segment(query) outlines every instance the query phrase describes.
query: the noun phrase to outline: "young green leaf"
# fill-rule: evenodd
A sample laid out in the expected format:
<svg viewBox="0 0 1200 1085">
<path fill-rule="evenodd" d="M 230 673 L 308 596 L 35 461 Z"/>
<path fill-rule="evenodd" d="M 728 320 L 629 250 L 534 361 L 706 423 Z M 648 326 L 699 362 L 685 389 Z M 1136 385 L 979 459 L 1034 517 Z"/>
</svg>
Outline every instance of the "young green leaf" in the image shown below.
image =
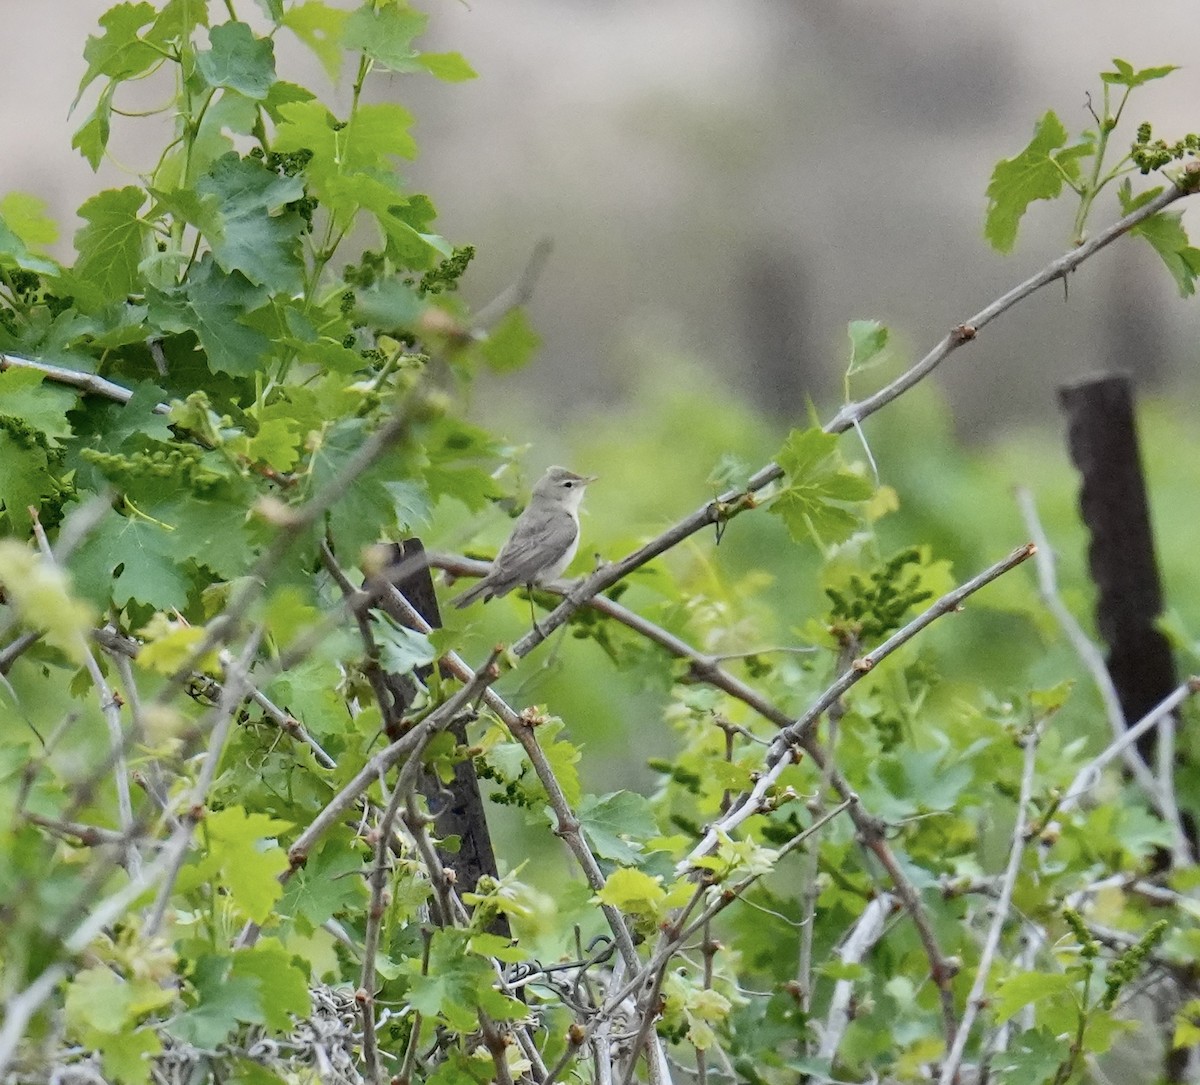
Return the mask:
<svg viewBox="0 0 1200 1085">
<path fill-rule="evenodd" d="M 78 257 L 74 270 L 76 274 L 93 284 L 105 300 L 122 299 L 139 285 L 138 266 L 143 256 L 147 227 L 138 214 L 146 200 L 144 190 L 130 186 L 118 190 L 107 190 L 87 200 L 79 209 L 79 215 L 88 223 L 76 233 L 75 241 Z"/>
<path fill-rule="evenodd" d="M 403 4 L 379 5 L 367 2 L 350 16 L 344 27 L 342 41 L 346 48 L 359 50 L 385 67 L 398 72 L 416 71 L 418 54 L 412 43 L 413 39 L 424 32 L 429 17 Z"/>
<path fill-rule="evenodd" d="M 516 307 L 508 311 L 492 330 L 480 348 L 482 356 L 493 371 L 502 373 L 512 371 L 525 365 L 541 346 L 541 338 L 531 325 L 523 308 Z"/>
<path fill-rule="evenodd" d="M 1101 72 L 1100 79 L 1107 84 L 1123 86 L 1131 89 L 1162 78 L 1177 70 L 1179 66 L 1171 65 L 1153 67 L 1136 71 L 1128 62 L 1114 57 L 1112 62 L 1115 70 L 1111 72 Z"/>
<path fill-rule="evenodd" d="M 1016 157 L 1000 161 L 995 168 L 987 190 L 989 202 L 985 225 L 985 236 L 998 251 L 1006 253 L 1013 249 L 1021 219 L 1032 201 L 1054 199 L 1060 195 L 1064 182 L 1079 178 L 1079 158 L 1091 153 L 1092 145 L 1088 139 L 1066 148 L 1068 133 L 1054 112 L 1049 110 L 1037 125 L 1032 140 Z"/>
<path fill-rule="evenodd" d="M 210 28 L 209 35 L 211 49 L 196 53 L 197 70 L 210 87 L 234 90 L 247 98 L 257 101 L 265 99 L 275 79 L 274 47 L 271 38 L 257 38 L 248 24 L 232 21 Z"/>
<path fill-rule="evenodd" d="M 305 2 L 288 5 L 279 23 L 294 33 L 315 55 L 331 80 L 335 80 L 340 72 L 344 55 L 340 43 L 349 12 L 333 7 L 321 0 L 305 0 Z"/>
<path fill-rule="evenodd" d="M 142 74 L 162 60 L 162 53 L 152 45 L 141 40 L 137 31 L 154 20 L 158 13 L 154 5 L 148 2 L 123 2 L 115 5 L 101 16 L 99 22 L 104 31 L 102 37 L 88 36 L 83 53 L 89 64 L 81 80 L 73 108 L 89 84 L 101 74 L 115 80 L 126 80 Z"/>
</svg>

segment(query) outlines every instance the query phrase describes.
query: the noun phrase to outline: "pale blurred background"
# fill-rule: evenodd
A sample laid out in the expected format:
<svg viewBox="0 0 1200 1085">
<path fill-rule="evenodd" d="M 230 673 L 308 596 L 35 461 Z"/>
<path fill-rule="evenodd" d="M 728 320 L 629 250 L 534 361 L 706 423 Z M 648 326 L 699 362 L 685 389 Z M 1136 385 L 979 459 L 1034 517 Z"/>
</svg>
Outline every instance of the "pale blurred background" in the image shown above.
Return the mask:
<svg viewBox="0 0 1200 1085">
<path fill-rule="evenodd" d="M 439 206 L 443 234 L 479 248 L 463 292 L 480 306 L 516 280 L 542 237 L 555 247 L 529 308 L 545 347 L 528 372 L 486 389 L 474 408 L 556 429 L 566 407 L 581 416 L 636 395 L 646 371 L 682 358 L 715 374 L 724 387 L 766 409 L 780 425 L 804 420 L 806 395 L 828 416 L 840 400 L 847 320 L 876 317 L 890 325 L 901 358 L 917 352 L 1069 244 L 1070 208 L 1034 205 L 1012 256 L 994 254 L 982 239 L 986 184 L 996 159 L 1017 153 L 1050 107 L 1074 130 L 1089 122 L 1084 99 L 1115 54 L 1139 67 L 1187 61 L 1200 35 L 1200 13 L 1191 0 L 1162 0 L 1134 11 L 1119 0 L 1013 0 L 989 7 L 948 0 L 815 0 L 811 2 L 686 0 L 432 0 L 427 49 L 461 51 L 481 74 L 475 83 L 448 86 L 426 76 L 377 76 L 369 94 L 401 100 L 416 114 L 421 157 L 408 174 Z M 1053 416 L 1053 386 L 1096 368 L 1131 367 L 1145 389 L 1188 381 L 1196 363 L 1196 301 L 1184 302 L 1148 247 L 1126 241 L 1085 266 L 1071 281 L 1068 299 L 1057 285 L 1002 319 L 937 377 L 952 398 L 959 434 L 980 436 L 1013 422 Z M 48 199 L 71 237 L 74 209 L 99 183 L 69 141 L 93 101 L 66 117 L 83 67 L 81 49 L 108 0 L 0 0 L 4 29 L 0 68 L 0 191 L 27 190 Z M 1135 96 L 1129 130 L 1145 117 L 1170 140 L 1199 125 L 1200 71 L 1187 67 Z M 280 72 L 319 88 L 324 77 L 291 41 L 279 49 Z M 136 142 L 148 121 L 120 121 L 113 144 L 122 166 L 146 166 Z M 1112 198 L 1097 209 L 1094 231 L 1117 216 Z M 108 163 L 101 183 L 122 184 L 121 170 Z M 242 0 L 238 14 L 256 19 L 258 7 Z"/>
</svg>

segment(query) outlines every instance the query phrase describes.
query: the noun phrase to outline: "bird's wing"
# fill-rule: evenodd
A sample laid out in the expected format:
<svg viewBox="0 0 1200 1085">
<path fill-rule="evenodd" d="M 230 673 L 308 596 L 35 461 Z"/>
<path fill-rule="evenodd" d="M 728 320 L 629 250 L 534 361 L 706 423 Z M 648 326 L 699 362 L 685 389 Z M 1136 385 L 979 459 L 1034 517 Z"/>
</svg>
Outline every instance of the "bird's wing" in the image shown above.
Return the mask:
<svg viewBox="0 0 1200 1085">
<path fill-rule="evenodd" d="M 498 594 L 519 584 L 533 582 L 540 572 L 564 554 L 576 540 L 579 530 L 577 522 L 566 510 L 556 509 L 549 515 L 540 518 L 536 524 L 523 516 L 518 521 L 511 536 L 502 548 L 495 561 L 489 579 L 493 581 Z"/>
</svg>

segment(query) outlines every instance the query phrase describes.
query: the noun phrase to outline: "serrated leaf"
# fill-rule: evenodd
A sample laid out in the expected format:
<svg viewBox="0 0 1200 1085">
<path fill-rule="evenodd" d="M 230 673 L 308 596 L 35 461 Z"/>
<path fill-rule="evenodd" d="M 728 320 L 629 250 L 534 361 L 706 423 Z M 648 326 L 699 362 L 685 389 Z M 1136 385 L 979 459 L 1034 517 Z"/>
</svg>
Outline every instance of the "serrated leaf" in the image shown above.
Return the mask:
<svg viewBox="0 0 1200 1085">
<path fill-rule="evenodd" d="M 1090 151 L 1090 143 L 1082 142 L 1057 158 L 1051 153 L 1066 145 L 1068 133 L 1054 112 L 1049 110 L 1037 124 L 1032 140 L 1016 157 L 1000 161 L 994 169 L 987 191 L 989 201 L 985 225 L 985 236 L 998 251 L 1009 253 L 1015 243 L 1020 221 L 1032 201 L 1056 198 L 1061 193 L 1065 170 L 1069 173 L 1078 170 L 1078 158 Z"/>
<path fill-rule="evenodd" d="M 120 516 L 114 510 L 105 516 L 70 559 L 69 564 L 80 591 L 101 605 L 107 605 L 110 598 L 120 607 L 134 599 L 157 609 L 184 609 L 191 580 L 179 562 L 171 534 L 161 526 L 136 516 Z"/>
<path fill-rule="evenodd" d="M 394 529 L 394 506 L 385 480 L 390 472 L 385 459 L 361 474 L 328 512 L 329 529 L 341 553 L 357 558 L 363 547 Z M 339 478 L 344 467 L 369 437 L 369 428 L 363 419 L 345 418 L 331 427 L 312 454 L 310 472 L 309 494 L 319 492 Z"/>
<path fill-rule="evenodd" d="M 197 959 L 191 980 L 199 1002 L 195 1007 L 176 1017 L 167 1028 L 170 1034 L 183 1041 L 205 1049 L 213 1050 L 226 1039 L 231 1031 L 242 1023 L 263 1023 L 264 1015 L 256 977 L 233 978 L 230 974 L 232 963 L 231 958 L 210 956 Z"/>
<path fill-rule="evenodd" d="M 264 923 L 284 890 L 277 877 L 288 866 L 287 853 L 276 843 L 267 843 L 267 838 L 272 838 L 291 827 L 289 823 L 264 814 L 247 812 L 242 807 L 234 805 L 209 814 L 197 828 L 199 842 L 208 846 L 208 854 L 200 865 L 217 873 L 229 892 L 231 901 L 241 915 L 259 924 Z"/>
<path fill-rule="evenodd" d="M 1162 260 L 1172 277 L 1181 297 L 1188 297 L 1196 292 L 1196 280 L 1200 273 L 1200 249 L 1191 246 L 1183 221 L 1182 211 L 1163 211 L 1144 220 L 1130 230 L 1131 234 L 1145 238 Z"/>
<path fill-rule="evenodd" d="M 363 860 L 357 852 L 329 842 L 315 856 L 311 856 L 305 866 L 295 871 L 289 881 L 284 895 L 280 902 L 280 911 L 286 915 L 302 917 L 315 928 L 343 910 L 362 906 L 366 896 Z"/>
<path fill-rule="evenodd" d="M 367 3 L 350 15 L 343 29 L 342 42 L 346 48 L 359 50 L 385 67 L 402 72 L 416 70 L 418 53 L 412 44 L 413 39 L 424 32 L 429 16 L 401 4 L 379 5 Z"/>
<path fill-rule="evenodd" d="M 595 852 L 600 857 L 628 865 L 637 865 L 643 857 L 644 846 L 637 841 L 657 836 L 658 830 L 649 799 L 630 791 L 618 791 L 602 797 L 586 796 L 577 811 L 577 817 Z"/>
<path fill-rule="evenodd" d="M 477 1008 L 491 990 L 495 977 L 489 962 L 467 950 L 469 935 L 467 931 L 443 928 L 435 931 L 431 939 L 428 968 L 422 970 L 419 959 L 406 959 L 399 970 L 408 980 L 407 998 L 413 1007 L 428 1017 L 445 1019 L 454 1027 L 464 1031 L 478 1026 Z"/>
<path fill-rule="evenodd" d="M 94 171 L 98 169 L 107 147 L 111 131 L 112 102 L 116 84 L 111 82 L 103 89 L 93 110 L 85 121 L 73 135 L 71 147 L 79 151 Z"/>
<path fill-rule="evenodd" d="M 197 69 L 209 87 L 231 89 L 252 100 L 259 101 L 264 100 L 275 79 L 275 69 L 273 43 L 270 38 L 257 38 L 248 24 L 236 21 L 231 21 L 209 29 L 210 50 L 196 52 Z"/>
<path fill-rule="evenodd" d="M 58 482 L 50 467 L 45 448 L 23 436 L 19 439 L 0 424 L 0 507 L 3 511 L 0 521 L 0 526 L 6 526 L 7 532 L 20 537 L 27 537 L 32 526 L 28 508 L 40 508 L 44 500 L 55 494 L 58 489 Z"/>
<path fill-rule="evenodd" d="M 46 381 L 43 374 L 34 370 L 13 368 L 0 372 L 0 415 L 17 418 L 42 434 L 48 448 L 55 449 L 72 437 L 73 432 L 67 414 L 77 404 L 77 396 L 71 391 Z"/>
<path fill-rule="evenodd" d="M 266 301 L 266 289 L 253 285 L 239 270 L 228 274 L 221 271 L 211 254 L 206 254 L 187 280 L 186 296 L 194 316 L 194 328 L 206 352 L 209 368 L 216 372 L 223 372 L 238 376 L 247 376 L 262 367 L 271 350 L 271 341 L 266 335 L 244 323 L 243 318 Z"/>
<path fill-rule="evenodd" d="M 1113 61 L 1114 71 L 1100 73 L 1100 79 L 1107 84 L 1125 86 L 1131 89 L 1162 78 L 1177 70 L 1179 66 L 1171 65 L 1159 66 L 1135 71 L 1128 62 L 1114 57 Z"/>
<path fill-rule="evenodd" d="M 816 428 L 793 431 L 775 459 L 787 476 L 785 483 L 772 499 L 770 510 L 784 520 L 793 539 L 803 541 L 813 538 L 823 544 L 842 541 L 855 531 L 861 520 L 860 514 L 847 506 L 868 500 L 875 491 L 870 480 L 847 469 L 837 452 L 837 437 Z"/>
<path fill-rule="evenodd" d="M 75 235 L 75 245 L 78 255 L 74 271 L 95 286 L 105 300 L 120 299 L 136 289 L 140 281 L 138 267 L 143 255 L 143 244 L 148 229 L 138 216 L 145 201 L 145 194 L 141 188 L 129 186 L 122 189 L 104 191 L 86 201 L 79 210 L 79 215 L 88 222 Z"/>
<path fill-rule="evenodd" d="M 101 74 L 115 80 L 125 80 L 143 73 L 161 61 L 162 55 L 158 49 L 140 39 L 137 31 L 154 20 L 158 13 L 154 5 L 147 2 L 122 2 L 108 9 L 98 20 L 105 33 L 100 36 L 89 36 L 84 47 L 84 56 L 89 65 L 82 78 L 73 108 L 88 85 Z"/>
<path fill-rule="evenodd" d="M 293 957 L 276 938 L 264 938 L 253 947 L 239 950 L 234 955 L 231 974 L 234 979 L 248 978 L 257 980 L 259 997 L 266 1026 L 278 1032 L 285 1032 L 293 1025 L 291 1014 L 302 1019 L 308 1016 L 312 1008 L 306 974 L 293 962 Z"/>
<path fill-rule="evenodd" d="M 280 25 L 287 27 L 311 50 L 320 62 L 329 78 L 335 81 L 340 71 L 343 58 L 341 40 L 346 22 L 350 13 L 331 6 L 321 0 L 306 0 L 306 2 L 290 6 L 284 13 Z"/>
<path fill-rule="evenodd" d="M 998 1023 L 1005 1021 L 1023 1007 L 1044 999 L 1058 997 L 1071 989 L 1075 981 L 1071 976 L 1060 973 L 1023 972 L 1004 979 L 998 985 L 990 1007 Z"/>
<path fill-rule="evenodd" d="M 489 368 L 498 373 L 510 372 L 525 365 L 541 346 L 541 339 L 529 322 L 523 307 L 514 307 L 497 323 L 481 346 L 481 353 Z"/>
<path fill-rule="evenodd" d="M 361 169 L 387 165 L 389 156 L 411 159 L 416 157 L 417 145 L 410 132 L 414 117 L 406 108 L 394 103 L 374 103 L 360 106 L 348 128 L 348 144 L 353 162 Z"/>
<path fill-rule="evenodd" d="M 300 199 L 303 194 L 303 183 L 299 177 L 280 177 L 253 160 L 240 158 L 234 151 L 219 158 L 196 186 L 196 191 L 207 204 L 194 224 L 204 229 L 207 222 L 218 226 L 207 235 L 214 257 L 224 272 L 241 271 L 252 284 L 265 286 L 274 293 L 293 293 L 302 286 L 302 262 L 300 252 L 300 239 L 305 227 L 299 213 L 282 211 L 285 205 Z"/>
<path fill-rule="evenodd" d="M 616 870 L 606 878 L 604 885 L 596 894 L 596 899 L 626 913 L 651 917 L 656 917 L 666 899 L 667 895 L 660 876 L 652 876 L 640 870 L 623 867 Z"/>
<path fill-rule="evenodd" d="M 459 52 L 448 52 L 446 53 L 421 53 L 418 58 L 418 63 L 437 78 L 447 82 L 462 82 L 477 78 L 477 73 Z"/>
<path fill-rule="evenodd" d="M 889 329 L 877 320 L 854 320 L 848 324 L 848 335 L 851 345 L 851 354 L 847 374 L 851 375 L 865 368 L 878 359 L 880 354 L 885 350 L 889 337 Z"/>
</svg>

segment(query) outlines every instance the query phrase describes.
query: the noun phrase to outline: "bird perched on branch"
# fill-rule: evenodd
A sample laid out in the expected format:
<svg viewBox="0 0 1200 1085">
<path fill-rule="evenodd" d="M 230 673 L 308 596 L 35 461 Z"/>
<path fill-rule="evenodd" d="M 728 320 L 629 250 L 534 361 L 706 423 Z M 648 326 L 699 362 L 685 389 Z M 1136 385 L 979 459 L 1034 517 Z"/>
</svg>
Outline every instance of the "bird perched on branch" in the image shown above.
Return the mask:
<svg viewBox="0 0 1200 1085">
<path fill-rule="evenodd" d="M 543 584 L 558 577 L 570 563 L 577 551 L 580 533 L 578 513 L 587 485 L 596 480 L 594 476 L 582 476 L 559 466 L 551 466 L 534 487 L 529 503 L 517 520 L 510 535 L 494 561 L 490 572 L 477 584 L 453 600 L 455 606 L 462 608 L 481 598 L 485 601 L 505 594 L 520 585 Z"/>
</svg>

